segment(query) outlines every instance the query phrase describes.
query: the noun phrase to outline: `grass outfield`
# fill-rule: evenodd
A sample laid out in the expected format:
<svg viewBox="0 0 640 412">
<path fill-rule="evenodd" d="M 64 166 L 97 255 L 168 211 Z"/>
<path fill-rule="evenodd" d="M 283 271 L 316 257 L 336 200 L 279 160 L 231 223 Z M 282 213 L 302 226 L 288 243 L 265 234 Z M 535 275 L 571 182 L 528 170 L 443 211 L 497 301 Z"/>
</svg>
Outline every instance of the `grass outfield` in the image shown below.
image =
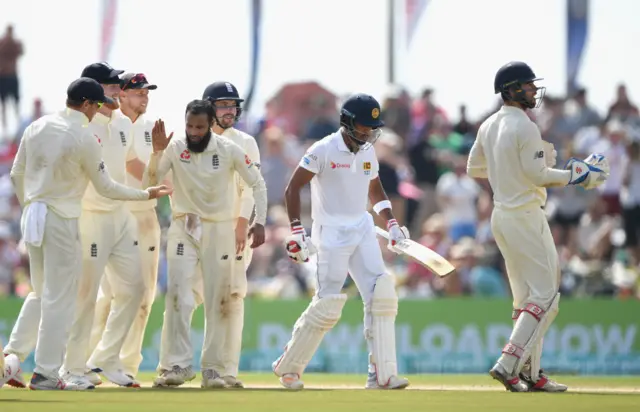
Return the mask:
<svg viewBox="0 0 640 412">
<path fill-rule="evenodd" d="M 640 377 L 608 377 L 557 376 L 558 380 L 570 386 L 569 392 L 562 394 L 533 393 L 515 394 L 507 392 L 487 375 L 409 375 L 412 386 L 406 391 L 362 391 L 365 377 L 359 375 L 305 374 L 306 390 L 295 392 L 282 390 L 273 374 L 244 374 L 240 377 L 245 383 L 246 389 L 205 391 L 199 388 L 199 377 L 185 387 L 170 389 L 150 389 L 153 374 L 144 374 L 140 377 L 144 387 L 140 389 L 118 388 L 105 383 L 94 391 L 76 392 L 42 392 L 4 388 L 0 390 L 0 412 L 43 410 L 47 412 L 86 411 L 150 412 L 169 411 L 187 412 L 212 411 L 246 412 L 295 410 L 304 412 L 409 411 L 449 412 L 460 411 L 515 411 L 529 409 L 543 412 L 564 411 L 610 411 L 615 412 L 640 411 Z"/>
</svg>

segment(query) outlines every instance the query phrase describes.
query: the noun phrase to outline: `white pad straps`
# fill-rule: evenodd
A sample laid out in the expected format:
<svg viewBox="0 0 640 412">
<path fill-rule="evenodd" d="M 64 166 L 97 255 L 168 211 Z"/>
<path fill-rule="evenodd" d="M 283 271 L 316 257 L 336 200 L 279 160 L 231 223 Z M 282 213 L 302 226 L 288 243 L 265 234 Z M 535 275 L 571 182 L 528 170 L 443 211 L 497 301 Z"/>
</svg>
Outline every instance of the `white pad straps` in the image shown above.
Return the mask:
<svg viewBox="0 0 640 412">
<path fill-rule="evenodd" d="M 378 385 L 383 387 L 387 385 L 392 377 L 398 374 L 397 367 L 395 329 L 395 321 L 398 311 L 398 299 L 395 288 L 395 282 L 393 277 L 388 274 L 382 274 L 377 280 L 374 289 L 371 304 L 372 323 L 371 328 L 371 336 L 373 343 L 372 363 L 375 365 Z"/>
<path fill-rule="evenodd" d="M 294 326 L 292 337 L 285 347 L 285 352 L 273 365 L 274 372 L 278 377 L 288 373 L 295 373 L 300 377 L 319 346 L 326 332 L 333 328 L 340 318 L 342 310 L 347 299 L 347 295 L 340 294 L 319 298 L 314 298 L 308 307 L 299 318 Z"/>
</svg>

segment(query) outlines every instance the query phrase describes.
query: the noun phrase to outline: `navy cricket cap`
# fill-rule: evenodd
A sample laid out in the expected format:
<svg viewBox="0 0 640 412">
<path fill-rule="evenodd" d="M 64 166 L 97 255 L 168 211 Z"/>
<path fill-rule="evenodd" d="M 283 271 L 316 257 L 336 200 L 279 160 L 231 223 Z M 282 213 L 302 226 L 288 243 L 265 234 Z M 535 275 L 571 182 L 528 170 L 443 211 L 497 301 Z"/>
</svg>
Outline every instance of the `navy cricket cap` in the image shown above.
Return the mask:
<svg viewBox="0 0 640 412">
<path fill-rule="evenodd" d="M 381 111 L 380 105 L 376 99 L 369 95 L 359 93 L 351 96 L 343 104 L 341 110 L 341 114 L 350 117 L 352 121 L 363 126 L 375 128 L 383 127 L 386 124 L 380 119 Z"/>
<path fill-rule="evenodd" d="M 70 84 L 67 90 L 67 98 L 75 102 L 79 102 L 90 101 L 111 104 L 115 102 L 113 100 L 105 96 L 103 87 L 94 79 L 85 77 L 81 77 Z"/>
<path fill-rule="evenodd" d="M 117 70 L 112 67 L 106 62 L 100 62 L 91 64 L 85 67 L 82 72 L 81 77 L 86 77 L 91 78 L 95 80 L 101 84 L 120 84 L 120 80 L 119 75 L 123 74 L 125 70 Z"/>
<path fill-rule="evenodd" d="M 233 84 L 229 82 L 220 81 L 210 84 L 205 90 L 203 94 L 203 100 L 215 101 L 224 100 L 234 100 L 240 103 L 245 100 L 240 98 L 237 88 Z"/>
<path fill-rule="evenodd" d="M 151 84 L 148 81 L 145 75 L 141 73 L 127 73 L 122 76 L 120 81 L 120 85 L 122 90 L 140 89 L 146 89 L 153 90 L 157 89 L 157 85 Z"/>
</svg>

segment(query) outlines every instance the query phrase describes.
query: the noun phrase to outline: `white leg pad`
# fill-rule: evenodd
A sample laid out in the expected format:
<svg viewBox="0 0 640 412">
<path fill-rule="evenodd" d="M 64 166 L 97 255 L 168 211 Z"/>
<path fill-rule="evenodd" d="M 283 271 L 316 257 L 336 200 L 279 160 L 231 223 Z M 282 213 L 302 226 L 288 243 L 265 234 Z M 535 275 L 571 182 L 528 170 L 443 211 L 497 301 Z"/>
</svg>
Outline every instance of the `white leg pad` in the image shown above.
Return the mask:
<svg viewBox="0 0 640 412">
<path fill-rule="evenodd" d="M 347 299 L 347 294 L 338 294 L 313 300 L 294 326 L 292 337 L 286 346 L 283 355 L 274 363 L 273 368 L 275 374 L 281 377 L 285 374 L 294 373 L 300 377 L 319 346 L 326 332 L 333 328 L 340 318 L 342 310 Z"/>
<path fill-rule="evenodd" d="M 512 375 L 517 375 L 521 370 L 527 360 L 532 354 L 537 344 L 541 344 L 543 338 L 559 311 L 559 303 L 560 295 L 558 292 L 554 297 L 546 311 L 540 308 L 536 305 L 530 304 L 523 309 L 517 321 L 509 342 L 503 350 L 503 354 L 510 355 L 517 358 L 513 370 L 506 370 Z M 537 372 L 532 367 L 532 373 L 537 374 Z"/>
<path fill-rule="evenodd" d="M 377 279 L 372 297 L 371 306 L 372 322 L 370 334 L 373 344 L 372 362 L 376 369 L 378 385 L 382 387 L 386 386 L 392 377 L 398 375 L 397 366 L 395 330 L 395 321 L 398 311 L 398 299 L 395 288 L 395 280 L 390 274 L 384 274 Z"/>
</svg>

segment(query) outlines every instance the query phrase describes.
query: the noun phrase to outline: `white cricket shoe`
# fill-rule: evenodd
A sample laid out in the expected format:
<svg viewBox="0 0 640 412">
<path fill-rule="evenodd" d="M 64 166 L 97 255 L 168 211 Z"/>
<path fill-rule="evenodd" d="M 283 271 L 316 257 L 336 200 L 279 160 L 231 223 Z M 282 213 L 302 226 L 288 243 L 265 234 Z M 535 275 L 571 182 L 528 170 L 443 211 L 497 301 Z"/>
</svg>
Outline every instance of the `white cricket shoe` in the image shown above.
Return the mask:
<svg viewBox="0 0 640 412">
<path fill-rule="evenodd" d="M 223 380 L 226 388 L 244 388 L 244 383 L 236 378 L 236 377 L 229 375 L 221 377 Z"/>
<path fill-rule="evenodd" d="M 4 356 L 4 370 L 0 372 L 4 373 L 3 379 L 0 380 L 0 388 L 5 383 L 10 386 L 17 388 L 26 388 L 26 382 L 23 376 L 22 371 L 20 365 L 20 361 L 17 355 L 13 354 L 8 354 L 2 355 L 0 352 L 0 356 Z"/>
<path fill-rule="evenodd" d="M 225 387 L 225 382 L 219 374 L 218 372 L 213 369 L 204 369 L 202 372 L 202 377 L 201 388 L 212 389 L 217 389 Z"/>
<path fill-rule="evenodd" d="M 97 386 L 102 384 L 103 382 L 99 375 L 95 372 L 92 370 L 86 370 L 85 375 L 90 382 L 94 385 Z"/>
<path fill-rule="evenodd" d="M 140 383 L 134 379 L 124 373 L 124 371 L 120 369 L 108 370 L 96 367 L 90 369 L 96 373 L 100 374 L 109 381 L 119 386 L 123 387 L 136 388 L 140 388 Z"/>
<path fill-rule="evenodd" d="M 87 388 L 83 388 L 79 386 L 75 383 L 66 381 L 57 377 L 49 377 L 35 372 L 32 376 L 29 386 L 30 390 L 70 390 L 74 391 L 77 390 L 92 389 L 95 387 Z"/>
<path fill-rule="evenodd" d="M 154 379 L 153 387 L 181 386 L 183 384 L 189 381 L 191 381 L 196 377 L 196 373 L 193 370 L 192 365 L 182 369 L 179 365 L 174 365 L 171 370 L 163 370 L 159 376 Z"/>
<path fill-rule="evenodd" d="M 522 381 L 528 386 L 530 392 L 564 392 L 568 390 L 568 386 L 557 382 L 548 377 L 541 369 L 536 380 L 532 379 L 529 375 L 525 373 L 521 373 L 519 376 Z"/>
<path fill-rule="evenodd" d="M 74 385 L 79 390 L 90 390 L 95 389 L 95 386 L 89 379 L 86 375 L 76 375 L 69 373 L 71 372 L 67 372 L 62 375 L 62 380 L 68 385 Z"/>
<path fill-rule="evenodd" d="M 396 376 L 392 376 L 389 380 L 387 384 L 383 386 L 379 385 L 377 379 L 377 372 L 370 372 L 368 375 L 367 381 L 364 389 L 381 389 L 385 390 L 404 389 L 410 385 L 409 380 L 405 378 Z"/>
<path fill-rule="evenodd" d="M 300 378 L 298 374 L 292 373 L 286 373 L 279 378 L 280 383 L 284 388 L 294 390 L 300 390 L 304 388 L 304 382 Z"/>
</svg>

